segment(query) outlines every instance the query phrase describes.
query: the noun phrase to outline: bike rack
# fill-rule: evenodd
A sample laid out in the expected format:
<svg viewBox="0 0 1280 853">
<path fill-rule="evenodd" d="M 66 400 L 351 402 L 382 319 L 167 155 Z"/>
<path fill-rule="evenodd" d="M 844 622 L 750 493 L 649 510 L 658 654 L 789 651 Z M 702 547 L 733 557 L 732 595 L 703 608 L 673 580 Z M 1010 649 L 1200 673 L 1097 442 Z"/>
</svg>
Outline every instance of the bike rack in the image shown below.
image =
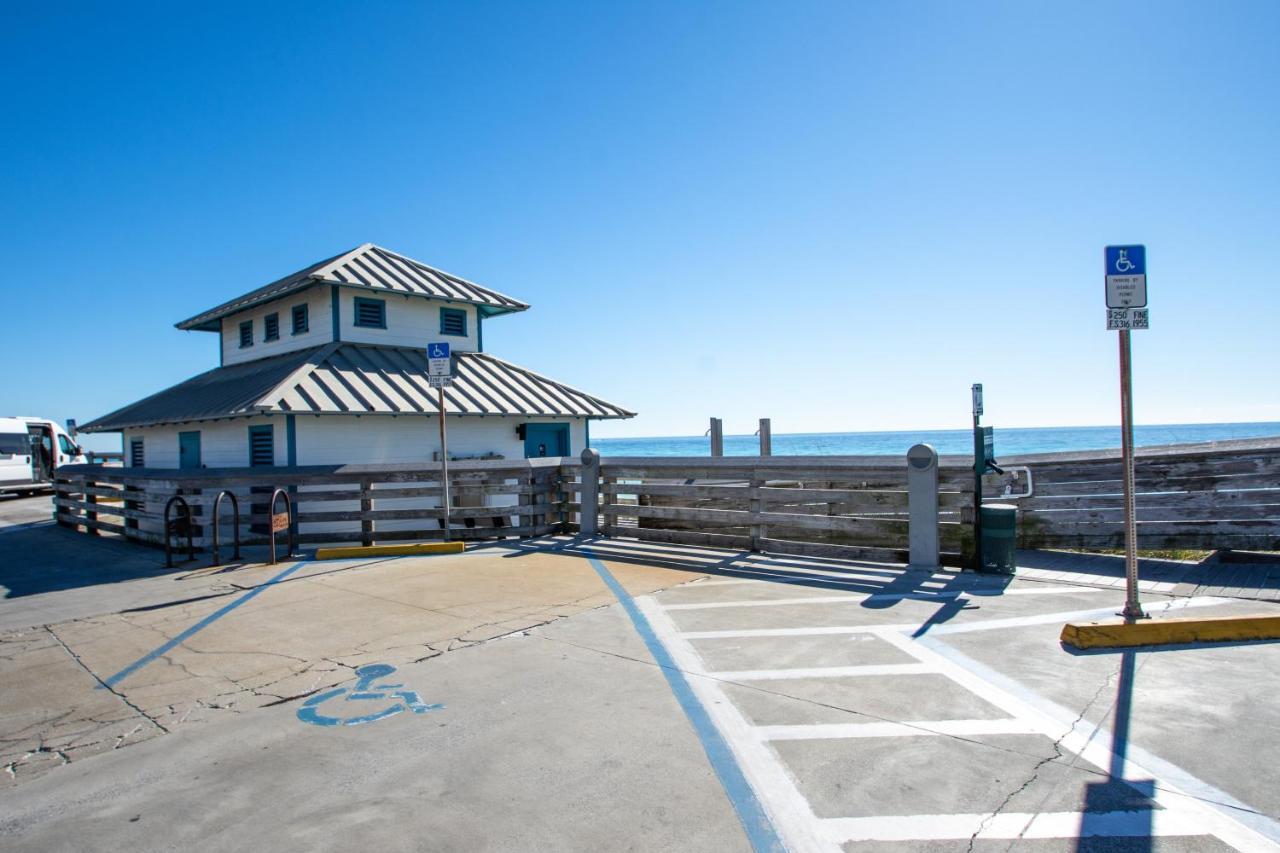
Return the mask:
<svg viewBox="0 0 1280 853">
<path fill-rule="evenodd" d="M 276 534 L 278 530 L 288 530 L 288 549 L 285 557 L 292 557 L 296 550 L 296 536 L 292 522 L 292 502 L 286 490 L 282 488 L 276 488 L 272 494 L 269 504 L 270 552 L 269 564 L 277 563 L 276 550 Z M 277 497 L 282 497 L 285 502 L 285 512 L 278 516 L 275 511 Z M 283 521 L 278 520 L 282 515 Z"/>
<path fill-rule="evenodd" d="M 174 495 L 166 504 L 164 512 L 164 535 L 166 562 L 166 568 L 174 567 L 172 556 L 172 539 L 173 533 L 181 536 L 184 531 L 187 538 L 188 559 L 184 562 L 194 561 L 195 557 L 192 534 L 192 519 L 190 507 L 186 500 L 182 496 Z M 174 504 L 181 504 L 183 515 L 171 521 L 170 514 Z"/>
<path fill-rule="evenodd" d="M 235 495 L 227 490 L 223 490 L 216 496 L 213 506 L 211 523 L 212 527 L 212 548 L 213 558 L 211 566 L 220 566 L 219 517 L 220 504 L 224 496 L 230 498 L 233 512 L 234 553 L 232 559 L 237 560 L 241 559 L 240 548 L 240 518 L 238 508 L 238 501 Z"/>
</svg>

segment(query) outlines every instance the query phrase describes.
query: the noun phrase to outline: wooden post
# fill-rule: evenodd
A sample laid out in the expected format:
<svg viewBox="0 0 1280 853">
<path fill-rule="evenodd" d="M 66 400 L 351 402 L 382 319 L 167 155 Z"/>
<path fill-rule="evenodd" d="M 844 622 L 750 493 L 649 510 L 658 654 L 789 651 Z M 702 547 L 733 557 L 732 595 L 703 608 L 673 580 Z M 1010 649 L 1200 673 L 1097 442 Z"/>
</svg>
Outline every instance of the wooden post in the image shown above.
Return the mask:
<svg viewBox="0 0 1280 853">
<path fill-rule="evenodd" d="M 751 492 L 749 503 L 749 510 L 753 515 L 761 512 L 763 503 L 758 490 L 766 483 L 756 472 L 749 481 L 749 488 Z M 758 553 L 761 549 L 760 541 L 767 536 L 767 527 L 760 524 L 752 524 L 750 527 L 751 551 Z"/>
<path fill-rule="evenodd" d="M 91 493 L 92 489 L 96 488 L 97 483 L 92 481 L 87 481 L 84 485 L 85 490 L 84 495 L 85 503 L 91 506 L 97 504 L 96 495 Z M 96 522 L 98 518 L 97 512 L 86 509 L 85 514 L 85 518 L 90 521 Z M 100 535 L 100 531 L 96 527 L 86 525 L 86 531 L 89 535 L 96 536 Z"/>
<path fill-rule="evenodd" d="M 759 421 L 759 428 L 758 432 L 759 438 L 761 456 L 771 456 L 771 419 L 762 417 Z"/>
<path fill-rule="evenodd" d="M 362 515 L 361 522 L 362 546 L 372 546 L 374 542 L 375 523 L 372 518 L 363 515 L 372 512 L 374 508 L 374 502 L 369 493 L 374 485 L 370 479 L 360 480 L 359 487 L 361 492 L 360 507 Z"/>
<path fill-rule="evenodd" d="M 721 457 L 724 455 L 723 448 L 723 424 L 722 419 L 713 417 L 710 420 L 710 455 L 714 457 Z"/>
<path fill-rule="evenodd" d="M 600 456 L 598 451 L 589 448 L 582 451 L 579 528 L 582 536 L 596 536 L 599 532 L 600 462 Z"/>
</svg>

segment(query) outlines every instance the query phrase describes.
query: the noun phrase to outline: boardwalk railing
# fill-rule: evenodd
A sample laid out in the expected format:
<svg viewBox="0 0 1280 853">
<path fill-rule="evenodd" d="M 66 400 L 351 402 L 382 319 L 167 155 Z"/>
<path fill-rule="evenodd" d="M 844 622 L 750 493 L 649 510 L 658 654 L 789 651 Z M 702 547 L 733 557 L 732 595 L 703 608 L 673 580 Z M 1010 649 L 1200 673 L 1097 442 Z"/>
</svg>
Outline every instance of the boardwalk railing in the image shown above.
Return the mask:
<svg viewBox="0 0 1280 853">
<path fill-rule="evenodd" d="M 443 538 L 440 464 L 425 463 L 410 465 L 361 465 L 205 469 L 196 470 L 65 466 L 58 469 L 55 484 L 55 518 L 61 525 L 116 533 L 141 542 L 163 545 L 163 507 L 172 496 L 181 495 L 191 507 L 195 547 L 206 548 L 212 544 L 213 505 L 219 491 L 231 491 L 241 508 L 242 542 L 247 545 L 266 543 L 270 524 L 268 500 L 274 488 L 287 488 L 296 503 L 292 521 L 300 542 L 392 542 Z M 450 538 L 473 539 L 544 535 L 559 530 L 562 518 L 577 508 L 562 497 L 560 459 L 521 460 L 450 463 L 452 505 Z M 230 541 L 232 517 L 224 500 L 221 533 L 222 541 Z"/>
<path fill-rule="evenodd" d="M 597 457 L 589 466 L 574 458 L 452 462 L 450 537 L 469 540 L 589 531 L 650 541 L 820 556 L 906 561 L 911 542 L 905 457 Z M 300 542 L 396 542 L 438 539 L 443 536 L 439 463 L 243 468 L 193 470 L 64 466 L 56 471 L 54 504 L 59 524 L 115 533 L 140 541 L 163 545 L 163 508 L 177 494 L 190 504 L 195 547 L 206 549 L 211 545 L 213 505 L 219 491 L 231 490 L 240 506 L 244 544 L 265 543 L 269 522 L 267 499 L 275 487 L 287 488 L 295 502 L 293 524 Z M 1139 548 L 1280 550 L 1280 440 L 1274 439 L 1143 449 L 1137 460 Z M 1017 505 L 1020 547 L 1117 548 L 1124 546 L 1119 452 L 1090 453 L 1048 454 L 1000 460 L 1008 473 L 984 478 L 985 499 Z M 973 478 L 970 457 L 943 457 L 938 460 L 938 495 L 922 518 L 936 518 L 942 563 L 967 566 L 973 550 Z M 223 541 L 231 541 L 231 521 L 225 500 L 220 532 Z M 586 524 L 579 514 L 583 503 L 595 508 Z"/>
<path fill-rule="evenodd" d="M 1199 549 L 1280 550 L 1280 438 L 1140 448 L 1135 460 L 1139 549 Z M 1122 464 L 1119 450 L 1031 455 L 999 460 L 1009 475 L 989 475 L 984 481 L 985 500 L 1013 503 L 1019 508 L 1018 539 L 1020 548 L 1118 549 L 1124 547 Z M 1015 497 L 1028 491 L 1027 474 L 1010 470 L 1023 465 L 1030 473 L 1030 497 Z"/>
<path fill-rule="evenodd" d="M 909 548 L 907 470 L 905 457 L 769 457 L 687 458 L 605 457 L 599 460 L 599 511 L 604 521 L 599 530 L 607 536 L 625 536 L 643 540 L 817 556 L 907 561 Z M 973 477 L 971 464 L 954 460 L 940 468 L 938 504 L 939 532 L 944 562 L 959 564 L 971 549 Z"/>
</svg>

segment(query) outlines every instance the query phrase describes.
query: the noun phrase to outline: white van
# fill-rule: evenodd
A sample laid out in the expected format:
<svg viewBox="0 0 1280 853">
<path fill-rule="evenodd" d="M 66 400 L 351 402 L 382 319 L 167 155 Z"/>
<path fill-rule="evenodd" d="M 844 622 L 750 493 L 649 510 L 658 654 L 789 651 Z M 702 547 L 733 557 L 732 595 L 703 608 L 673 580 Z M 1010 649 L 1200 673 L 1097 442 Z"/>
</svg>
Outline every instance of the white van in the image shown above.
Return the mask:
<svg viewBox="0 0 1280 853">
<path fill-rule="evenodd" d="M 84 464 L 87 460 L 82 450 L 62 427 L 52 420 L 29 417 L 0 417 L 0 491 L 26 493 L 46 487 L 51 483 L 54 472 L 59 465 Z"/>
</svg>

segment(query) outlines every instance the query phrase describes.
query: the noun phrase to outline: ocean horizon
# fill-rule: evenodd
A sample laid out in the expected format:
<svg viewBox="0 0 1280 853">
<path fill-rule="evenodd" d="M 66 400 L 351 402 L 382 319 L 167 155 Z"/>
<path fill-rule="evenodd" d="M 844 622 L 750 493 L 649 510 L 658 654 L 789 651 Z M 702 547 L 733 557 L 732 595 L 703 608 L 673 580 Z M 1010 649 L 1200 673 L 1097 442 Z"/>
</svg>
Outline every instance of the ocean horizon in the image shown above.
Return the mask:
<svg viewBox="0 0 1280 853">
<path fill-rule="evenodd" d="M 833 455 L 903 455 L 915 443 L 929 443 L 942 455 L 973 453 L 972 429 L 953 430 L 912 430 L 868 432 L 796 433 L 773 433 L 772 452 L 775 456 Z M 1120 447 L 1120 426 L 994 428 L 996 458 L 1038 453 L 1111 449 Z M 1134 427 L 1135 446 L 1146 446 L 1280 436 L 1280 422 L 1142 425 Z M 709 454 L 710 440 L 708 436 L 675 436 L 671 437 L 595 438 L 590 444 L 605 456 L 705 456 Z M 725 456 L 751 456 L 759 453 L 758 438 L 753 435 L 724 435 Z"/>
</svg>

